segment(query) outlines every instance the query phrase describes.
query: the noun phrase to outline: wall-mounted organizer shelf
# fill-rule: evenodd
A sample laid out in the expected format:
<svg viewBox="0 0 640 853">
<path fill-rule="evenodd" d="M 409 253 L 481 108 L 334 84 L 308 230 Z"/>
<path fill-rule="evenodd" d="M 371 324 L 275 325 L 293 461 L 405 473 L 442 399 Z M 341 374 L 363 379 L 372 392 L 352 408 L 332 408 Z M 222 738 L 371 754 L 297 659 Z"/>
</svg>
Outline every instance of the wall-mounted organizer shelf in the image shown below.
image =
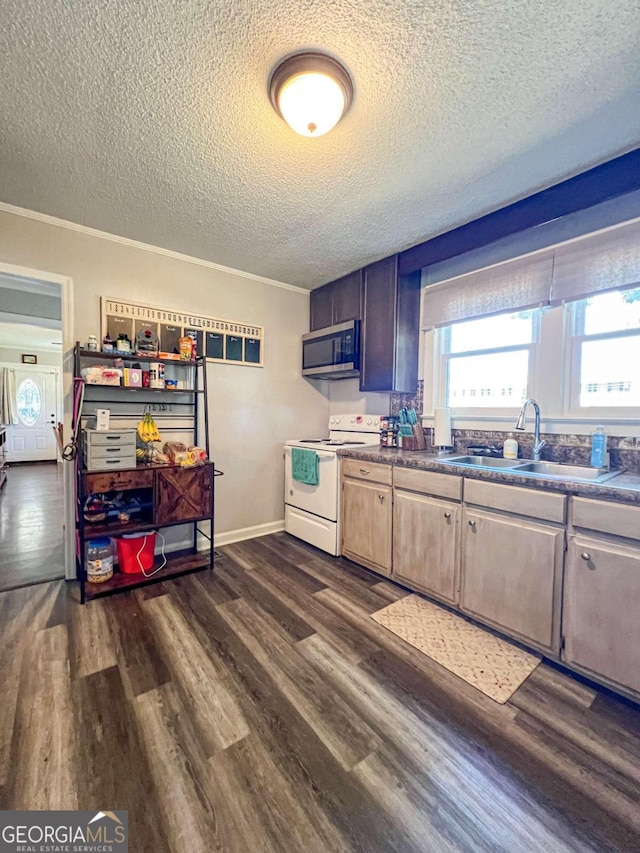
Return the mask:
<svg viewBox="0 0 640 853">
<path fill-rule="evenodd" d="M 81 441 L 76 456 L 76 560 L 81 602 L 214 567 L 214 479 L 220 475 L 210 460 L 201 465 L 185 466 L 170 464 L 142 463 L 122 468 L 113 457 L 105 459 L 105 470 L 87 470 Z M 148 408 L 152 410 L 164 439 L 177 434 L 204 448 L 209 459 L 209 443 L 206 362 L 202 356 L 193 362 L 173 361 L 132 354 L 109 354 L 85 350 L 77 343 L 74 352 L 74 374 L 79 379 L 85 367 L 122 363 L 127 366 L 164 362 L 168 371 L 180 377 L 181 387 L 174 390 L 85 384 L 83 402 L 79 416 L 82 427 L 92 426 L 96 408 L 109 405 L 112 418 L 124 432 L 133 428 Z M 154 566 L 145 571 L 126 573 L 115 566 L 112 578 L 99 583 L 87 580 L 87 545 L 90 540 L 105 537 L 116 539 L 126 534 L 149 532 L 164 537 L 173 527 L 179 535 L 188 531 L 189 547 L 166 552 L 166 564 L 162 569 L 163 554 L 156 554 Z M 88 511 L 92 496 L 101 496 L 98 502 L 102 509 L 95 513 Z M 209 542 L 205 550 L 198 550 L 198 539 L 202 536 Z M 126 510 L 129 520 L 122 521 L 122 510 Z"/>
</svg>

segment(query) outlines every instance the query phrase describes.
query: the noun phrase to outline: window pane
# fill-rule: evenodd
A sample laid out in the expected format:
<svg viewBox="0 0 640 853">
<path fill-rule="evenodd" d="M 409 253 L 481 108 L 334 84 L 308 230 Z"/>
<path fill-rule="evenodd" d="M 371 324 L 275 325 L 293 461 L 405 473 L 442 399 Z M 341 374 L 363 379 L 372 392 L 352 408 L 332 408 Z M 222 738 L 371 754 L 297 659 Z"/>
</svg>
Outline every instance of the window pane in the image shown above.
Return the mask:
<svg viewBox="0 0 640 853">
<path fill-rule="evenodd" d="M 531 343 L 533 334 L 533 310 L 529 310 L 511 314 L 504 314 L 453 324 L 450 328 L 450 353 L 474 350 L 511 346 Z"/>
<path fill-rule="evenodd" d="M 17 407 L 18 417 L 25 426 L 33 426 L 38 420 L 40 416 L 42 402 L 40 390 L 36 384 L 32 379 L 26 379 L 21 381 L 17 393 Z"/>
<path fill-rule="evenodd" d="M 448 384 L 447 405 L 451 407 L 480 408 L 519 407 L 526 397 L 528 370 L 528 350 L 448 359 Z"/>
<path fill-rule="evenodd" d="M 640 288 L 628 291 L 619 291 L 598 295 L 585 300 L 585 319 L 584 334 L 595 334 L 628 329 L 640 329 Z"/>
<path fill-rule="evenodd" d="M 640 336 L 628 338 L 588 342 L 582 343 L 581 368 L 580 399 L 580 407 L 601 406 L 640 406 Z"/>
</svg>

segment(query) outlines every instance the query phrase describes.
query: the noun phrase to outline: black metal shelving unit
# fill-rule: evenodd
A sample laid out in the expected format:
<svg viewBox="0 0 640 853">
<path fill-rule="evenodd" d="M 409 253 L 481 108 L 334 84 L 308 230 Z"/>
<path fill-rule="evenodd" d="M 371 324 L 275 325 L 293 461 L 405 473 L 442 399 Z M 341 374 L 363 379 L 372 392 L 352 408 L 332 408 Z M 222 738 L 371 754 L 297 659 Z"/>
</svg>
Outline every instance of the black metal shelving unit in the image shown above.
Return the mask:
<svg viewBox="0 0 640 853">
<path fill-rule="evenodd" d="M 194 519 L 157 521 L 155 517 L 158 503 L 158 471 L 189 471 L 195 469 L 177 466 L 143 462 L 134 468 L 99 472 L 85 470 L 82 453 L 78 449 L 75 460 L 76 506 L 76 560 L 81 602 L 176 577 L 214 566 L 214 481 L 221 473 L 209 460 L 209 496 L 207 512 Z M 130 412 L 114 416 L 121 419 L 142 417 L 145 407 L 160 399 L 172 398 L 170 405 L 191 410 L 188 414 L 182 413 L 180 417 L 190 419 L 190 427 L 173 427 L 173 431 L 192 431 L 193 443 L 203 447 L 210 459 L 208 398 L 206 360 L 203 355 L 189 362 L 143 355 L 115 353 L 109 354 L 82 349 L 77 342 L 74 351 L 74 376 L 80 379 L 82 368 L 106 362 L 130 364 L 162 363 L 175 366 L 189 377 L 191 387 L 172 390 L 85 384 L 83 406 L 79 416 L 83 427 L 91 414 L 86 407 L 94 403 L 138 403 L 143 407 L 135 414 Z M 186 524 L 192 525 L 192 544 L 190 548 L 168 554 L 166 567 L 149 578 L 142 573 L 130 574 L 115 572 L 111 579 L 102 583 L 87 583 L 86 562 L 86 543 L 92 538 L 145 530 L 154 531 Z M 85 498 L 91 493 L 85 486 L 86 482 L 101 482 L 111 476 L 114 483 L 125 482 L 129 473 L 134 481 L 138 471 L 151 472 L 142 478 L 154 485 L 140 487 L 152 489 L 152 518 L 149 522 L 133 520 L 127 523 L 93 523 L 86 521 L 84 511 Z M 199 535 L 208 539 L 209 547 L 202 552 L 197 549 Z M 209 532 L 201 529 L 202 522 L 209 522 Z M 116 484 L 113 489 L 104 491 L 120 491 Z M 201 413 L 203 426 L 200 431 Z"/>
</svg>

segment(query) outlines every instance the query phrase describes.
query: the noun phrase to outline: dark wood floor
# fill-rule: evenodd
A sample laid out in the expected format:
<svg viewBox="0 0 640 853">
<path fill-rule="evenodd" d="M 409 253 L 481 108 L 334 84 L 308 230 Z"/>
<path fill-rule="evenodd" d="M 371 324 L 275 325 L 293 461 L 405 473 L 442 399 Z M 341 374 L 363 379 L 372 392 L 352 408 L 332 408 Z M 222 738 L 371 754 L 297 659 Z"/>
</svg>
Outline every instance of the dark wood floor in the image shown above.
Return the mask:
<svg viewBox="0 0 640 853">
<path fill-rule="evenodd" d="M 0 591 L 63 577 L 64 573 L 63 530 L 62 466 L 55 463 L 23 463 L 10 466 L 6 481 L 0 490 Z"/>
<path fill-rule="evenodd" d="M 498 705 L 385 630 L 368 616 L 407 592 L 346 561 L 333 559 L 283 534 L 223 548 L 215 573 L 206 572 L 79 606 L 61 582 L 0 594 L 2 712 L 0 716 L 0 808 L 129 809 L 130 850 L 169 853 L 281 851 L 421 851 L 533 852 L 640 850 L 640 709 L 542 664 L 506 705 Z"/>
</svg>

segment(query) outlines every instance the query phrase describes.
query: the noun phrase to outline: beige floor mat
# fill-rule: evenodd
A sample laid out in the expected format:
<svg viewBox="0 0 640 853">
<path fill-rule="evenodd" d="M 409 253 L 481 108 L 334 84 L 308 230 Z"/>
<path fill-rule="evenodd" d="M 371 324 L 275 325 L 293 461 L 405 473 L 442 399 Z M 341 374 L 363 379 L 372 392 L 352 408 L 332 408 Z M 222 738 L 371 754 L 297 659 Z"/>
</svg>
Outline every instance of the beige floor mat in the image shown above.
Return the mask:
<svg viewBox="0 0 640 853">
<path fill-rule="evenodd" d="M 525 651 L 483 629 L 472 624 L 465 619 L 416 595 L 410 595 L 372 614 L 371 618 L 425 654 L 499 703 L 504 704 L 540 663 L 542 657 Z"/>
</svg>

